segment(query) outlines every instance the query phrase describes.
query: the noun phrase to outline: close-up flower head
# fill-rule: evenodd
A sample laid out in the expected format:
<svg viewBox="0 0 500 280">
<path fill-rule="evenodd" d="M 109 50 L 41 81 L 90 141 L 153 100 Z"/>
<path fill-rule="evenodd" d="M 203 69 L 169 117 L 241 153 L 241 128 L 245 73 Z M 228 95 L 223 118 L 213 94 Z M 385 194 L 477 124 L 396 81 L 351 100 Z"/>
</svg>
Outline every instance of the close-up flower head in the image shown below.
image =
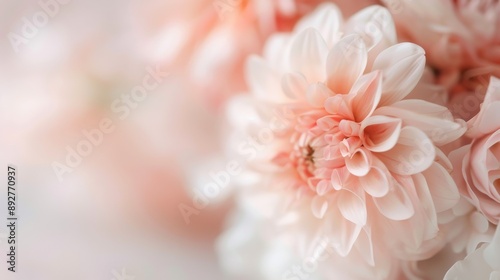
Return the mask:
<svg viewBox="0 0 500 280">
<path fill-rule="evenodd" d="M 499 0 L 179 0 L 113 1 L 53 0 L 1 2 L 0 83 L 2 189 L 0 199 L 0 251 L 4 257 L 0 271 L 1 280 L 136 280 L 147 279 L 170 280 L 405 280 L 500 279 L 500 15 Z"/>
</svg>

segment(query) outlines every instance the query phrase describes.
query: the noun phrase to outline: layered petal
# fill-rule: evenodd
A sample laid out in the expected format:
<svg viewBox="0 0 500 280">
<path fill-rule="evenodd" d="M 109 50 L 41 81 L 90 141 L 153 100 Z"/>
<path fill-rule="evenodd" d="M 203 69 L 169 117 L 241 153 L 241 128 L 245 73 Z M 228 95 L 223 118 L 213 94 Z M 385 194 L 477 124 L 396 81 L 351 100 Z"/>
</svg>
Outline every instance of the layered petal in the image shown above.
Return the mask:
<svg viewBox="0 0 500 280">
<path fill-rule="evenodd" d="M 433 163 L 435 156 L 435 147 L 425 133 L 418 129 L 413 127 L 405 127 L 401 129 L 400 136 L 395 146 L 390 150 L 386 152 L 380 153 L 377 156 L 388 168 L 392 172 L 403 175 L 409 175 L 421 172 L 427 169 Z"/>
<path fill-rule="evenodd" d="M 327 82 L 328 86 L 334 93 L 347 94 L 357 79 L 361 76 L 365 69 L 367 61 L 367 55 L 364 43 L 361 37 L 353 34 L 345 37 L 335 44 L 329 53 L 326 62 L 326 69 L 328 80 Z"/>
<path fill-rule="evenodd" d="M 324 67 L 326 57 L 328 53 L 328 48 L 324 40 L 321 35 L 316 29 L 308 28 L 303 31 L 295 37 L 292 43 L 289 58 L 291 71 L 301 72 L 307 79 L 309 83 L 324 81 L 326 77 Z"/>
<path fill-rule="evenodd" d="M 413 90 L 422 76 L 425 66 L 425 53 L 423 49 L 417 45 L 410 43 L 400 43 L 383 50 L 377 57 L 373 65 L 373 70 L 381 70 L 383 77 L 383 91 L 380 103 L 380 106 L 389 105 L 397 101 L 401 100 Z"/>
</svg>

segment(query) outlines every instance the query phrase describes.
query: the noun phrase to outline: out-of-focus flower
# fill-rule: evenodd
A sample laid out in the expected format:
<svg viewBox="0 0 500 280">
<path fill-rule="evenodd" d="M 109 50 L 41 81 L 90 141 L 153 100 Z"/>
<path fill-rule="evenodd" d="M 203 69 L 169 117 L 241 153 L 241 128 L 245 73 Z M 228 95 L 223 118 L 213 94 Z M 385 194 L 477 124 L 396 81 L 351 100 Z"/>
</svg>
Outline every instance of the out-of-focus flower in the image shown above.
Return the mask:
<svg viewBox="0 0 500 280">
<path fill-rule="evenodd" d="M 500 217 L 500 125 L 497 121 L 500 117 L 500 80 L 492 76 L 490 83 L 484 102 L 479 113 L 467 123 L 469 128 L 466 136 L 472 139 L 472 143 L 464 146 L 454 151 L 449 155 L 454 165 L 454 170 L 453 175 L 462 194 L 468 197 L 475 206 L 494 224 L 498 224 Z"/>
<path fill-rule="evenodd" d="M 446 274 L 444 280 L 479 279 L 488 279 L 493 280 L 500 279 L 500 228 L 497 227 L 495 235 L 491 242 L 482 246 L 474 252 L 468 255 L 465 259 L 454 264 Z"/>
<path fill-rule="evenodd" d="M 448 0 L 441 1 L 425 0 L 421 1 L 405 0 L 382 0 L 386 5 L 391 8 L 401 40 L 413 42 L 423 47 L 426 51 L 428 64 L 434 69 L 436 83 L 449 93 L 449 108 L 455 116 L 467 120 L 479 111 L 479 105 L 483 100 L 487 87 L 487 82 L 491 75 L 500 76 L 500 2 L 488 0 L 460 0 L 456 1 Z"/>
<path fill-rule="evenodd" d="M 492 239 L 494 232 L 494 225 L 490 224 L 487 218 L 472 205 L 469 201 L 462 197 L 459 203 L 449 210 L 440 214 L 438 220 L 446 234 L 446 238 L 450 245 L 451 250 L 455 253 L 465 253 L 469 254 L 478 248 L 478 246 L 484 242 L 488 242 Z"/>
<path fill-rule="evenodd" d="M 176 0 L 155 9 L 168 11 L 164 21 L 157 22 L 157 27 L 150 27 L 156 35 L 148 48 L 148 56 L 156 63 L 160 60 L 167 68 L 182 72 L 187 84 L 193 85 L 190 94 L 194 94 L 212 108 L 219 108 L 232 94 L 246 90 L 243 72 L 243 65 L 248 54 L 260 52 L 267 37 L 274 32 L 289 31 L 300 17 L 309 12 L 323 1 L 317 0 L 215 0 L 194 1 Z M 357 1 L 339 1 L 348 11 L 355 11 L 376 1 L 371 0 Z M 155 22 L 149 19 L 150 12 L 144 21 L 148 23 Z"/>
<path fill-rule="evenodd" d="M 402 39 L 409 40 L 422 46 L 427 52 L 428 63 L 436 69 L 439 74 L 441 84 L 449 88 L 456 87 L 458 91 L 472 81 L 468 80 L 481 75 L 491 74 L 500 75 L 500 5 L 499 1 L 483 0 L 465 0 L 453 1 L 449 0 L 441 1 L 425 0 L 421 1 L 401 0 L 392 10 L 398 30 Z M 382 0 L 388 5 L 395 1 L 389 0 Z M 460 79 L 465 82 L 459 84 Z"/>
<path fill-rule="evenodd" d="M 255 148 L 245 142 L 236 142 L 238 153 L 250 160 L 247 181 L 252 183 L 246 190 L 241 203 L 282 224 L 290 245 L 294 244 L 304 250 L 319 236 L 327 236 L 339 255 L 359 254 L 364 262 L 381 269 L 383 275 L 387 276 L 390 271 L 385 264 L 395 256 L 404 259 L 421 259 L 433 254 L 443 246 L 438 237 L 437 213 L 448 210 L 458 202 L 459 194 L 455 184 L 442 162 L 448 161 L 436 146 L 446 144 L 460 137 L 465 131 L 464 121 L 456 121 L 445 107 L 421 100 L 404 100 L 421 78 L 425 63 L 424 49 L 412 43 L 396 43 L 395 29 L 389 11 L 379 6 L 372 6 L 364 9 L 345 21 L 335 5 L 325 4 L 299 22 L 292 33 L 272 36 L 265 46 L 263 57 L 252 56 L 247 62 L 246 76 L 252 95 L 235 98 L 228 108 L 229 119 L 235 127 L 253 137 Z M 387 255 L 389 247 L 393 255 Z"/>
</svg>

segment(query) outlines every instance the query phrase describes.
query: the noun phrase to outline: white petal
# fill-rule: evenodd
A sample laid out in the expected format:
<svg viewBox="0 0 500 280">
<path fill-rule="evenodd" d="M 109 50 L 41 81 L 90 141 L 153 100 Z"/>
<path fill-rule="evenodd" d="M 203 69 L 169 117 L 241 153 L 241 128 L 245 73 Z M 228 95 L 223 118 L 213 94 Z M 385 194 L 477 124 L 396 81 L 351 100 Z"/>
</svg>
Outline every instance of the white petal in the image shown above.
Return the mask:
<svg viewBox="0 0 500 280">
<path fill-rule="evenodd" d="M 401 100 L 411 92 L 417 84 L 423 73 L 425 66 L 425 52 L 420 46 L 410 43 L 400 43 L 388 48 L 380 53 L 376 59 L 373 66 L 373 70 L 381 70 L 383 73 L 383 87 L 380 106 L 392 104 L 397 101 Z"/>
<path fill-rule="evenodd" d="M 329 206 L 328 202 L 325 197 L 319 196 L 315 196 L 312 200 L 311 208 L 314 216 L 319 219 L 322 219 L 327 211 Z"/>
<path fill-rule="evenodd" d="M 319 5 L 314 12 L 306 16 L 299 22 L 295 28 L 296 31 L 301 31 L 311 27 L 317 29 L 325 40 L 329 49 L 340 36 L 340 29 L 343 21 L 342 14 L 336 5 L 332 3 L 324 3 Z"/>
<path fill-rule="evenodd" d="M 325 81 L 326 76 L 325 69 L 326 57 L 328 53 L 328 49 L 321 35 L 316 29 L 308 28 L 296 36 L 293 41 L 289 57 L 292 71 L 303 73 L 309 83 Z"/>
<path fill-rule="evenodd" d="M 500 227 L 497 227 L 495 234 L 492 240 L 488 246 L 484 251 L 484 257 L 486 261 L 494 270 L 499 271 L 500 271 Z"/>
<path fill-rule="evenodd" d="M 281 82 L 282 89 L 286 96 L 292 100 L 300 100 L 304 98 L 307 91 L 308 84 L 306 78 L 300 73 L 293 72 L 295 73 L 287 73 L 283 75 Z"/>
<path fill-rule="evenodd" d="M 258 56 L 252 55 L 247 61 L 245 74 L 247 83 L 252 92 L 258 99 L 266 101 L 279 102 L 284 102 L 289 99 L 282 93 L 281 86 L 279 83 L 280 77 L 276 70 L 272 69 L 265 60 Z"/>
</svg>

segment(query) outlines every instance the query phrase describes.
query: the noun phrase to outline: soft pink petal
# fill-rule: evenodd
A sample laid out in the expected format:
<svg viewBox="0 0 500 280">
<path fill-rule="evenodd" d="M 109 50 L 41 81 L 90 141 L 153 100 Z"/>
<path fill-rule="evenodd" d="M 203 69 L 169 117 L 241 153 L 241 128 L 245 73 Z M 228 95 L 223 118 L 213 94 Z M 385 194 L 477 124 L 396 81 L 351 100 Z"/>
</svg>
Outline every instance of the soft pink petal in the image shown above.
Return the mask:
<svg viewBox="0 0 500 280">
<path fill-rule="evenodd" d="M 389 105 L 397 101 L 401 100 L 411 92 L 417 84 L 423 73 L 425 65 L 425 53 L 423 49 L 417 45 L 410 43 L 401 43 L 390 47 L 381 52 L 375 60 L 373 67 L 374 70 L 381 70 L 383 74 L 382 97 L 381 96 L 380 106 Z"/>
<path fill-rule="evenodd" d="M 468 121 L 469 131 L 467 131 L 467 136 L 478 138 L 482 136 L 493 132 L 496 130 L 500 129 L 500 123 L 495 120 L 500 120 L 500 79 L 493 76 L 491 76 L 490 81 L 485 98 L 484 102 L 481 106 L 480 112 L 472 119 Z"/>
<path fill-rule="evenodd" d="M 332 185 L 335 190 L 341 190 L 344 186 L 345 182 L 347 182 L 349 174 L 349 173 L 346 167 L 341 167 L 343 168 L 337 168 L 332 171 L 331 180 Z"/>
<path fill-rule="evenodd" d="M 367 211 L 363 193 L 357 194 L 349 190 L 343 190 L 339 192 L 337 199 L 337 205 L 342 215 L 348 220 L 358 225 L 362 226 L 366 224 L 367 216 Z"/>
<path fill-rule="evenodd" d="M 265 101 L 282 102 L 289 100 L 281 91 L 281 86 L 279 83 L 280 78 L 278 72 L 270 67 L 266 61 L 261 58 L 257 56 L 250 56 L 246 64 L 246 71 L 245 71 L 247 83 L 249 86 L 252 92 L 257 98 Z"/>
<path fill-rule="evenodd" d="M 333 95 L 333 94 L 330 89 L 327 88 L 325 84 L 321 83 L 313 83 L 308 86 L 306 96 L 308 103 L 314 107 L 318 108 L 322 108 L 324 107 L 324 103 L 327 98 Z"/>
<path fill-rule="evenodd" d="M 386 8 L 376 5 L 372 5 L 361 10 L 351 17 L 346 24 L 345 30 L 348 32 L 353 32 L 360 35 L 365 43 L 368 51 L 368 60 L 367 69 L 371 69 L 373 62 L 380 52 L 396 43 L 396 29 L 390 13 Z"/>
<path fill-rule="evenodd" d="M 408 219 L 414 215 L 415 211 L 410 199 L 408 195 L 405 190 L 405 186 L 399 184 L 395 184 L 384 197 L 373 197 L 374 202 L 381 214 L 388 218 L 392 220 L 404 220 Z"/>
<path fill-rule="evenodd" d="M 393 148 L 397 142 L 399 138 L 401 129 L 401 123 L 402 123 L 400 119 L 383 116 L 372 116 L 362 122 L 361 127 L 361 133 L 363 141 L 364 147 L 371 151 L 376 152 L 384 152 L 389 150 Z"/>
<path fill-rule="evenodd" d="M 350 173 L 351 173 L 356 176 L 364 176 L 369 172 L 370 168 L 370 166 L 371 156 L 369 151 L 362 148 L 360 148 L 351 156 L 346 157 L 345 160 L 346 166 Z"/>
<path fill-rule="evenodd" d="M 365 176 L 359 177 L 359 183 L 366 193 L 367 192 L 370 196 L 377 197 L 381 197 L 386 195 L 389 190 L 390 186 L 392 183 L 389 176 L 391 176 L 385 168 L 382 163 L 378 164 L 375 164 Z"/>
<path fill-rule="evenodd" d="M 445 211 L 450 209 L 457 204 L 460 199 L 460 195 L 457 187 L 455 183 L 449 173 L 439 164 L 433 163 L 429 168 L 422 173 L 425 177 L 437 212 Z"/>
<path fill-rule="evenodd" d="M 457 139 L 464 134 L 467 128 L 463 120 L 454 120 L 449 110 L 445 107 L 421 100 L 402 100 L 391 105 L 379 108 L 373 113 L 377 115 L 383 115 L 395 117 L 402 119 L 405 125 L 408 125 L 416 127 L 425 132 L 432 141 L 437 145 L 443 145 L 451 142 Z"/>
<path fill-rule="evenodd" d="M 355 83 L 349 93 L 351 100 L 351 105 L 354 117 L 356 121 L 360 122 L 373 113 L 379 102 L 381 97 L 382 91 L 382 77 L 380 71 L 373 71 L 368 74 L 361 76 Z"/>
<path fill-rule="evenodd" d="M 350 120 L 354 118 L 351 110 L 346 100 L 344 95 L 338 94 L 328 98 L 325 102 L 325 110 L 329 113 L 333 115 L 338 116 L 343 119 L 348 119 Z"/>
<path fill-rule="evenodd" d="M 331 90 L 336 93 L 347 94 L 350 90 L 352 86 L 365 70 L 367 58 L 366 49 L 363 40 L 357 35 L 348 35 L 341 39 L 332 49 L 329 53 L 327 59 L 326 69 L 328 80 L 328 85 Z"/>
<path fill-rule="evenodd" d="M 344 218 L 338 209 L 332 210 L 327 215 L 329 219 L 324 232 L 327 236 L 331 236 L 334 244 L 339 255 L 344 256 L 348 255 L 352 248 L 356 240 L 360 233 L 362 227 L 353 223 L 348 220 Z"/>
<path fill-rule="evenodd" d="M 431 140 L 419 129 L 412 127 L 403 127 L 400 132 L 400 136 L 396 145 L 390 150 L 382 153 L 378 153 L 377 157 L 385 163 L 389 170 L 395 173 L 403 175 L 412 175 L 424 171 L 434 162 L 435 154 L 435 148 Z"/>
<path fill-rule="evenodd" d="M 308 84 L 306 79 L 304 75 L 300 73 L 295 72 L 291 73 L 287 73 L 283 75 L 281 82 L 281 86 L 286 96 L 292 100 L 300 100 L 304 98 L 307 91 Z"/>
<path fill-rule="evenodd" d="M 312 200 L 311 209 L 313 214 L 316 218 L 320 219 L 324 217 L 327 210 L 328 210 L 329 204 L 326 198 L 322 196 L 315 196 Z"/>
</svg>

